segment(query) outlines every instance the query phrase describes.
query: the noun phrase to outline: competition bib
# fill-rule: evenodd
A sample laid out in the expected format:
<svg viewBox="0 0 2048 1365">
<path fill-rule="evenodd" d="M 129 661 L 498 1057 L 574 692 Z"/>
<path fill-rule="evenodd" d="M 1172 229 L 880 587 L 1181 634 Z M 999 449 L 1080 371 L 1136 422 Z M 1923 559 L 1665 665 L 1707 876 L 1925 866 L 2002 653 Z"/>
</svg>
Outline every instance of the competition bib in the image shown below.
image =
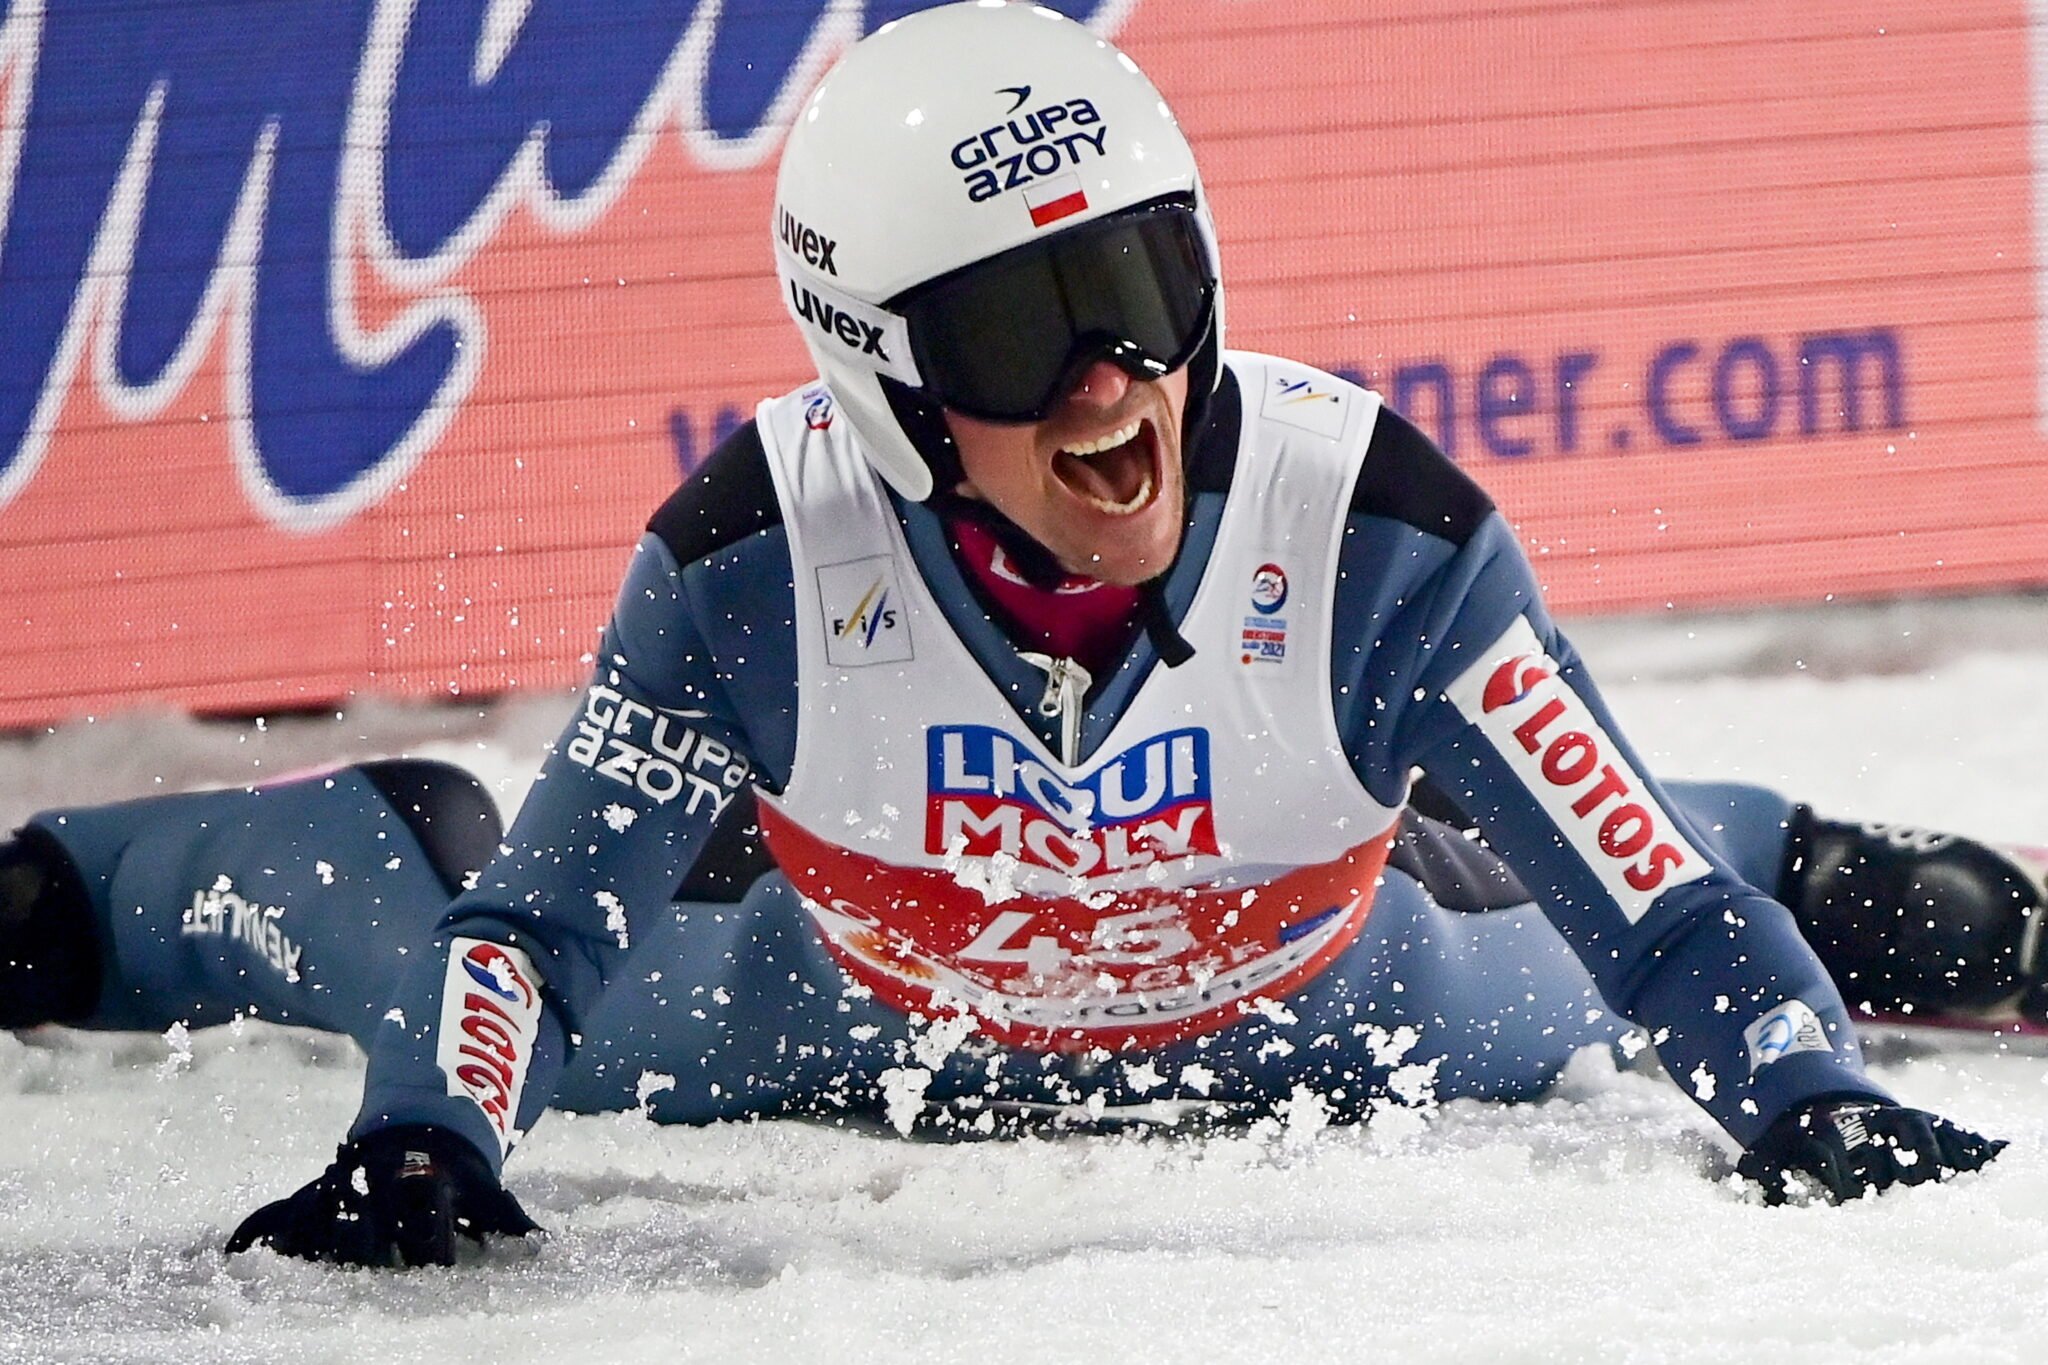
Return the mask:
<svg viewBox="0 0 2048 1365">
<path fill-rule="evenodd" d="M 1255 1006 L 1296 992 L 1357 939 L 1387 854 L 1398 811 L 1363 789 L 1342 748 L 1332 704 L 1329 611 L 1345 517 L 1379 407 L 1374 395 L 1305 368 L 1233 352 L 1229 366 L 1246 397 L 1234 484 L 1180 631 L 1197 652 L 1179 668 L 1150 667 L 1088 752 L 1055 757 L 955 631 L 909 548 L 897 511 L 822 388 L 762 404 L 756 418 L 782 506 L 794 577 L 798 657 L 797 745 L 786 789 L 760 801 L 767 846 L 844 970 L 894 1008 L 930 1014 L 969 1010 L 992 1039 L 1041 1051 L 1146 1048 L 1226 1028 Z"/>
</svg>

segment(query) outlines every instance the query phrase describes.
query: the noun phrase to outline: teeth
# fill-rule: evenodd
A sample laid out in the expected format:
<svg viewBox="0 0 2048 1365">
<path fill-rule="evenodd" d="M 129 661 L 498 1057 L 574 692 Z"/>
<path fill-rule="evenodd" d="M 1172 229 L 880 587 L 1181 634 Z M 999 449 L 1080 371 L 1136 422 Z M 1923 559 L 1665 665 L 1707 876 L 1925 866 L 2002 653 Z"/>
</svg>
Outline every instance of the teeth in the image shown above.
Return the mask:
<svg viewBox="0 0 2048 1365">
<path fill-rule="evenodd" d="M 1141 509 L 1150 499 L 1153 489 L 1153 482 L 1149 471 L 1147 471 L 1140 486 L 1129 500 L 1119 503 L 1087 494 L 1082 495 L 1088 503 L 1100 511 L 1112 515 L 1129 515 Z"/>
<path fill-rule="evenodd" d="M 1105 452 L 1119 447 L 1133 439 L 1140 429 L 1142 423 L 1140 419 L 1117 431 L 1093 441 L 1080 443 L 1063 448 L 1071 455 L 1086 456 Z"/>
</svg>

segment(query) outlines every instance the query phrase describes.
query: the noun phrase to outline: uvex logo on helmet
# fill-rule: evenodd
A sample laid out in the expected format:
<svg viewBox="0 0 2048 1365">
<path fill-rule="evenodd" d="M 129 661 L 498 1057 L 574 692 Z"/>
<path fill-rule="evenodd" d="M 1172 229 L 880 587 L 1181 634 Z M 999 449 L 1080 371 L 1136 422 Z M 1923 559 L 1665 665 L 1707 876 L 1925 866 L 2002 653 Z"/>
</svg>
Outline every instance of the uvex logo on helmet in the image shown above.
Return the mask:
<svg viewBox="0 0 2048 1365">
<path fill-rule="evenodd" d="M 838 273 L 833 257 L 838 243 L 802 223 L 785 208 L 777 207 L 778 237 L 792 254 L 814 268 L 837 277 Z"/>
<path fill-rule="evenodd" d="M 1524 655 L 1509 660 L 1501 664 L 1488 679 L 1482 702 L 1484 711 L 1491 713 L 1526 696 L 1539 683 L 1553 675 L 1541 662 Z"/>
<path fill-rule="evenodd" d="M 885 365 L 893 360 L 885 347 L 883 328 L 879 325 L 857 317 L 814 293 L 810 288 L 791 278 L 789 285 L 792 312 L 822 333 L 848 347 Z"/>
<path fill-rule="evenodd" d="M 1019 116 L 1017 112 L 1031 97 L 1031 86 L 1006 87 L 996 93 L 1015 97 L 1008 117 L 957 142 L 951 150 L 952 164 L 961 171 L 970 201 L 977 203 L 1079 166 L 1086 154 L 1098 158 L 1106 154 L 1106 129 L 1095 105 L 1085 97 L 1043 104 Z"/>
</svg>

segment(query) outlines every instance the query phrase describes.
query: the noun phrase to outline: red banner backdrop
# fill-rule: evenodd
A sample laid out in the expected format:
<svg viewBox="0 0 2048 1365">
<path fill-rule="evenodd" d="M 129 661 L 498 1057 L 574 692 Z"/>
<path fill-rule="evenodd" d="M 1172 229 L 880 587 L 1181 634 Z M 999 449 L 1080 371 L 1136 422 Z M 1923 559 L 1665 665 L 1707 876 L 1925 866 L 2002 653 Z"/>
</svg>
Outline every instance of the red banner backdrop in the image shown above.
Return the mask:
<svg viewBox="0 0 2048 1365">
<path fill-rule="evenodd" d="M 1235 343 L 1362 375 L 1432 431 L 1508 510 L 1563 612 L 1743 604 L 2048 583 L 2048 447 L 2042 432 L 2031 16 L 2023 0 L 1851 0 L 1807 8 L 1757 0 L 1357 5 L 1152 0 L 1096 19 L 1145 65 L 1189 127 L 1218 209 Z M 761 125 L 712 131 L 737 4 L 693 20 L 604 163 L 570 193 L 536 149 L 564 126 L 537 120 L 476 207 L 426 257 L 408 248 L 395 138 L 432 141 L 404 103 L 427 40 L 409 4 L 384 3 L 354 39 L 332 176 L 304 176 L 303 111 L 258 110 L 203 255 L 172 269 L 163 244 L 204 214 L 164 210 L 191 82 L 161 77 L 108 117 L 120 140 L 75 248 L 50 200 L 91 156 L 61 143 L 66 67 L 90 52 L 37 4 L 15 0 L 0 28 L 0 393 L 23 418 L 0 437 L 0 726 L 37 724 L 144 703 L 242 711 L 329 703 L 356 693 L 469 694 L 578 680 L 631 543 L 668 488 L 756 401 L 808 377 L 773 288 L 768 228 L 776 120 L 847 37 L 843 16 L 823 18 L 757 96 Z M 416 419 L 340 475 L 317 465 L 323 439 L 297 398 L 295 351 L 270 346 L 273 301 L 310 278 L 329 344 L 366 375 L 435 317 L 456 340 Z M 460 57 L 513 72 L 547 4 L 537 0 L 522 32 L 493 4 Z M 336 263 L 290 274 L 285 242 L 309 192 Z M 257 65 L 294 46 L 290 32 L 252 35 L 235 59 Z M 194 306 L 164 305 L 184 280 Z"/>
</svg>

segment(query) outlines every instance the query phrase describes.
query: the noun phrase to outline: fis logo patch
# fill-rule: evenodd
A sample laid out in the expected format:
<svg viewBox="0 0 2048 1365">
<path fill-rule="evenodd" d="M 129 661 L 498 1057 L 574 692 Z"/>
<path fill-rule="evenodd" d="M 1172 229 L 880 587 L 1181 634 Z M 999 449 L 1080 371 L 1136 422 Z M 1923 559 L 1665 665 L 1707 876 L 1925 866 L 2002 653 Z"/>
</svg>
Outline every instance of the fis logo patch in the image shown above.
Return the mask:
<svg viewBox="0 0 2048 1365">
<path fill-rule="evenodd" d="M 1746 1028 L 1743 1034 L 1747 1044 L 1751 1075 L 1755 1075 L 1761 1068 L 1794 1053 L 1810 1051 L 1830 1052 L 1834 1050 L 1822 1023 L 1814 1011 L 1802 1000 L 1795 998 L 1775 1007 Z"/>
<path fill-rule="evenodd" d="M 1332 440 L 1342 436 L 1349 409 L 1348 390 L 1339 388 L 1335 381 L 1320 377 L 1312 380 L 1306 377 L 1275 374 L 1270 377 L 1261 407 L 1262 417 Z"/>
<path fill-rule="evenodd" d="M 907 618 L 893 557 L 877 556 L 816 569 L 828 662 L 839 667 L 856 667 L 874 664 L 910 661 L 914 656 Z"/>
<path fill-rule="evenodd" d="M 1207 730 L 1192 727 L 1154 736 L 1109 759 L 1084 776 L 1068 782 L 1002 730 L 972 725 L 934 727 L 927 732 L 928 782 L 926 852 L 977 857 L 1007 856 L 1079 877 L 1105 876 L 1172 858 L 1217 853 Z"/>
<path fill-rule="evenodd" d="M 528 957 L 520 949 L 484 940 L 459 937 L 452 941 L 444 984 L 436 1053 L 450 1097 L 469 1097 L 481 1109 L 497 1137 L 502 1157 L 515 1141 L 517 1112 L 538 1031 L 540 1014 L 539 977 Z"/>
<path fill-rule="evenodd" d="M 1600 880 L 1630 923 L 1638 922 L 1665 889 L 1706 876 L 1711 866 L 1692 846 L 1581 697 L 1557 677 L 1559 669 L 1525 619 L 1518 617 L 1501 637 L 1477 655 L 1478 661 L 1447 688 L 1448 699 L 1481 731 L 1544 810 L 1564 840 Z"/>
</svg>

